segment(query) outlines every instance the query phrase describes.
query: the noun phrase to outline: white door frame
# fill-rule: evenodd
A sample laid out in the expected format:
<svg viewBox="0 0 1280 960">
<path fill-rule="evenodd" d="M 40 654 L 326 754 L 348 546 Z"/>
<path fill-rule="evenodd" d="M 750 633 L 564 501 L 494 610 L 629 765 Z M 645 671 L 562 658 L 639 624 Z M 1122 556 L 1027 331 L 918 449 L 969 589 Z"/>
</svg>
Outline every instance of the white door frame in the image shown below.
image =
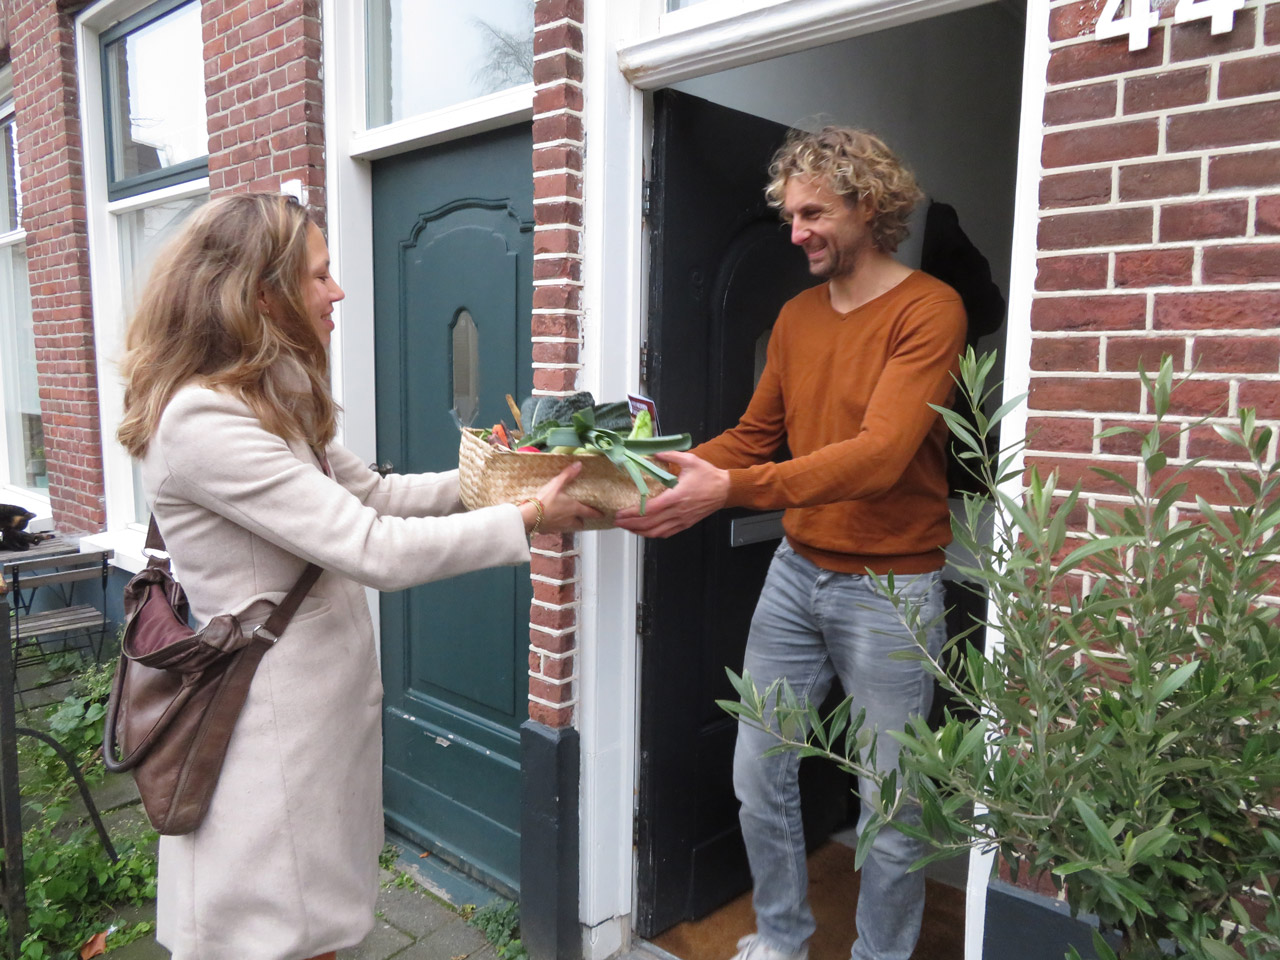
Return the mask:
<svg viewBox="0 0 1280 960">
<path fill-rule="evenodd" d="M 639 348 L 645 328 L 648 236 L 641 213 L 642 186 L 650 158 L 650 118 L 645 90 L 889 27 L 976 6 L 982 0 L 784 0 L 768 5 L 709 0 L 701 16 L 658 16 L 656 0 L 586 0 L 584 78 L 587 145 L 584 160 L 584 198 L 582 387 L 613 398 L 638 386 Z M 632 838 L 638 758 L 638 649 L 634 613 L 640 578 L 640 543 L 619 531 L 580 536 L 582 595 L 579 626 L 579 729 L 581 738 L 580 851 L 580 908 L 586 960 L 608 957 L 630 943 L 636 871 Z M 329 243 L 335 271 L 348 295 L 339 308 L 333 364 L 334 390 L 344 409 L 342 442 L 369 461 L 377 454 L 375 438 L 371 159 L 532 117 L 532 87 L 464 109 L 366 131 L 363 0 L 323 0 Z M 1012 277 L 1010 282 L 1007 391 L 1020 394 L 1028 383 L 1029 315 L 1034 271 L 1041 127 L 1047 56 L 1048 0 L 1028 0 Z M 987 874 L 974 862 L 968 895 L 966 960 L 979 960 Z M 737 11 L 717 19 L 705 15 L 715 4 Z M 1011 436 L 1025 424 L 1016 414 L 1005 422 Z"/>
<path fill-rule="evenodd" d="M 617 73 L 635 90 L 649 91 L 681 81 L 978 5 L 984 0 L 793 0 L 619 45 L 617 52 Z M 1035 272 L 1042 119 L 1048 56 L 1048 3 L 1044 0 L 1028 0 L 1023 67 L 1019 143 L 1006 346 L 1006 397 L 1026 392 L 1029 381 L 1030 328 L 1029 319 Z M 598 163 L 602 194 L 637 198 L 626 211 L 610 210 L 609 223 L 618 230 L 624 218 L 633 237 L 645 234 L 638 215 L 641 183 L 625 156 L 588 156 L 588 171 Z M 981 960 L 987 889 L 993 855 L 972 852 L 966 896 L 965 960 Z M 630 136 L 608 137 L 603 152 L 624 148 L 626 143 L 643 142 L 644 165 L 650 162 L 648 140 L 641 140 L 651 119 L 642 111 L 632 112 Z M 636 288 L 641 318 L 644 311 L 647 242 L 617 271 L 638 273 Z M 1007 417 L 1003 429 L 1010 438 L 1025 434 L 1025 408 Z M 601 205 L 585 191 L 587 220 Z M 599 293 L 588 278 L 584 295 L 589 304 Z M 636 317 L 633 341 L 638 346 L 644 324 Z M 597 86 L 588 86 L 587 105 L 602 94 Z M 592 922 L 584 895 L 584 923 Z M 606 834 L 608 824 L 597 824 L 597 834 Z M 591 960 L 607 954 L 586 950 Z M 589 808 L 584 802 L 584 832 Z M 605 77 L 605 83 L 617 83 L 617 77 Z M 630 829 L 624 839 L 630 849 Z"/>
</svg>

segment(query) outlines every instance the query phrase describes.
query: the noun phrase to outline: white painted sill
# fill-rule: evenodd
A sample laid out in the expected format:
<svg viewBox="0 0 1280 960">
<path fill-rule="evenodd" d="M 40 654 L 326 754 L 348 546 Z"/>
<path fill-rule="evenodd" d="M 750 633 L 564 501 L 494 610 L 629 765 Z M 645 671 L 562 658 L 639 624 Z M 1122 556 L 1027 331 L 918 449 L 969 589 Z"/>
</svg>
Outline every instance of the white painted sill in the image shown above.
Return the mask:
<svg viewBox="0 0 1280 960">
<path fill-rule="evenodd" d="M 0 502 L 17 506 L 35 514 L 34 518 L 30 520 L 26 528 L 30 532 L 52 532 L 53 526 L 51 504 L 48 497 L 35 494 L 26 489 L 0 484 Z"/>
<path fill-rule="evenodd" d="M 145 540 L 145 531 L 141 529 L 125 528 L 125 529 L 84 536 L 80 541 L 82 549 L 109 549 L 113 551 L 112 565 L 131 574 L 139 572 L 146 564 L 147 560 L 143 553 L 143 547 Z"/>
</svg>

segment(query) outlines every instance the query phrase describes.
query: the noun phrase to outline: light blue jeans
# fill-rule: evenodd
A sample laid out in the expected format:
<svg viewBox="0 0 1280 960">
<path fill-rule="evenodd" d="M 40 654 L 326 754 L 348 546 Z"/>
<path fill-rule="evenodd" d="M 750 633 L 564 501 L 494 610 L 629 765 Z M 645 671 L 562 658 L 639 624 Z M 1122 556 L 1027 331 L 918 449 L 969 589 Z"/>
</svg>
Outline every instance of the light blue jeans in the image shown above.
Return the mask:
<svg viewBox="0 0 1280 960">
<path fill-rule="evenodd" d="M 865 728 L 877 730 L 877 770 L 896 770 L 900 746 L 883 731 L 903 728 L 908 717 L 928 714 L 934 683 L 919 661 L 889 659 L 891 651 L 919 649 L 891 602 L 870 576 L 838 573 L 822 569 L 796 553 L 784 540 L 774 557 L 751 623 L 744 665 L 759 690 L 784 677 L 801 700 L 822 703 L 836 675 L 853 700 L 851 716 L 866 708 Z M 753 878 L 757 932 L 766 943 L 789 954 L 805 948 L 816 927 L 807 894 L 808 880 L 797 776 L 799 759 L 794 750 L 763 757 L 778 741 L 766 732 L 740 722 L 734 760 L 734 787 L 741 805 L 740 820 Z M 880 831 L 862 869 L 856 920 L 858 935 L 851 954 L 857 960 L 908 960 L 919 936 L 924 900 L 924 875 L 906 870 L 922 853 L 921 844 L 888 826 Z M 921 623 L 938 622 L 931 630 L 929 648 L 936 657 L 945 634 L 940 573 L 895 577 L 895 591 L 922 604 Z M 859 778 L 860 796 L 871 797 L 872 782 Z M 864 799 L 859 831 L 865 826 L 871 804 Z"/>
</svg>

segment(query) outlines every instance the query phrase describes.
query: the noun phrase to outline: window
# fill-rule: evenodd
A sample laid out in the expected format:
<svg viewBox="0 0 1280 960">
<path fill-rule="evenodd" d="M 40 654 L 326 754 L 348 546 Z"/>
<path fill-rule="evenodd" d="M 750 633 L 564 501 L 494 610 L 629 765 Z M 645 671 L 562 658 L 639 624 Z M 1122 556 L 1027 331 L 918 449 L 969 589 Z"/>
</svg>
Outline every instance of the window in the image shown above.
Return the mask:
<svg viewBox="0 0 1280 960">
<path fill-rule="evenodd" d="M 475 0 L 464 5 L 453 0 L 366 0 L 369 75 L 367 112 L 369 128 L 383 125 L 531 83 L 533 76 L 533 0 Z"/>
<path fill-rule="evenodd" d="M 0 386 L 2 390 L 3 417 L 0 426 L 3 450 L 0 454 L 0 483 L 41 495 L 47 487 L 34 332 L 28 283 L 25 238 L 21 223 L 21 196 L 17 162 L 15 122 L 12 103 L 0 103 L 0 176 L 4 179 L 0 193 Z"/>
<path fill-rule="evenodd" d="M 148 515 L 137 465 L 114 439 L 122 412 L 123 389 L 117 364 L 123 353 L 126 322 L 160 250 L 190 214 L 208 200 L 208 138 L 200 0 L 99 0 L 77 17 L 77 30 L 90 262 L 108 532 L 95 538 L 98 544 L 114 548 L 118 565 L 135 570 L 143 563 L 141 548 Z"/>
<path fill-rule="evenodd" d="M 160 201 L 118 213 L 115 217 L 119 235 L 120 268 L 125 316 L 131 313 L 158 253 L 187 217 L 209 198 L 203 191 L 194 195 Z M 141 481 L 139 464 L 134 462 L 132 471 L 133 512 L 131 518 L 134 523 L 146 524 L 149 514 Z"/>
<path fill-rule="evenodd" d="M 106 127 L 108 191 L 113 200 L 206 175 L 208 146 L 200 7 L 198 0 L 157 4 L 105 31 L 100 38 Z"/>
</svg>

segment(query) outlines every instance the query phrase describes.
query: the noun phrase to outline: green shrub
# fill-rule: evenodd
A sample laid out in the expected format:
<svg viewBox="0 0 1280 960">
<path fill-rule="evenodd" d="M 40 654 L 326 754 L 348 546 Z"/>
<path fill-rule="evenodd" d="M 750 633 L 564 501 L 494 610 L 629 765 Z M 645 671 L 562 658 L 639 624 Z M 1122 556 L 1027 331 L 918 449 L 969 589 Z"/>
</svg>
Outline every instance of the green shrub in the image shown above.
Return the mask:
<svg viewBox="0 0 1280 960">
<path fill-rule="evenodd" d="M 1095 467 L 1124 497 L 1119 505 L 1087 501 L 1077 488 L 1060 498 L 1058 476 L 1029 469 L 1024 490 L 1010 494 L 1021 444 L 992 450 L 996 425 L 1022 398 L 982 415 L 992 358 L 970 354 L 962 362 L 961 386 L 975 412 L 972 420 L 942 410 L 985 496 L 968 496 L 953 528 L 956 542 L 974 558 L 957 569 L 991 596 L 988 628 L 998 639 L 984 655 L 953 637 L 938 660 L 914 653 L 964 708 L 933 731 L 920 719 L 895 736 L 902 744 L 900 770 L 881 780 L 880 808 L 858 844 L 860 861 L 877 831 L 908 801 L 921 804 L 922 827 L 892 825 L 938 846 L 923 863 L 972 844 L 999 851 L 1012 870 L 1048 876 L 1075 911 L 1094 913 L 1128 957 L 1158 956 L 1167 946 L 1206 960 L 1280 957 L 1280 910 L 1272 884 L 1280 859 L 1280 628 L 1268 597 L 1276 592 L 1276 558 L 1280 553 L 1280 475 L 1270 454 L 1271 436 L 1248 409 L 1216 432 L 1238 452 L 1239 467 L 1217 471 L 1228 504 L 1213 506 L 1189 488 L 1189 473 L 1200 461 L 1175 463 L 1180 437 L 1200 425 L 1166 421 L 1175 387 L 1168 358 L 1154 378 L 1140 371 L 1153 423 L 1144 432 L 1115 427 L 1103 436 L 1132 435 L 1139 454 L 1138 480 Z M 721 702 L 725 709 L 759 726 L 775 711 L 784 748 L 827 757 L 853 772 L 868 773 L 870 733 L 846 703 L 827 719 L 800 707 L 790 689 L 757 690 L 747 676 L 733 678 L 744 704 Z M 901 618 L 922 636 L 917 609 L 898 599 Z M 1244 900 L 1262 903 L 1263 919 L 1250 919 Z M 1106 941 L 1094 938 L 1100 957 L 1115 956 Z"/>
<path fill-rule="evenodd" d="M 72 777 L 50 746 L 32 738 L 21 738 L 20 792 L 35 821 L 24 831 L 23 850 L 29 933 L 24 937 L 19 960 L 73 960 L 84 942 L 111 923 L 113 909 L 154 899 L 156 890 L 155 833 L 148 828 L 112 838 L 120 859 L 112 864 L 92 824 L 70 817 L 67 804 L 78 795 Z M 45 711 L 40 725 L 74 755 L 89 783 L 100 782 L 104 774 L 100 753 L 105 706 L 113 670 L 109 664 L 86 669 L 74 682 L 70 695 Z M 153 924 L 145 921 L 111 932 L 110 945 L 114 947 L 151 931 Z M 8 921 L 0 915 L 0 944 L 8 945 Z"/>
<path fill-rule="evenodd" d="M 519 937 L 519 902 L 495 901 L 466 915 L 467 922 L 481 931 L 489 942 L 495 946 L 496 956 L 502 960 L 527 960 L 527 953 Z"/>
</svg>

